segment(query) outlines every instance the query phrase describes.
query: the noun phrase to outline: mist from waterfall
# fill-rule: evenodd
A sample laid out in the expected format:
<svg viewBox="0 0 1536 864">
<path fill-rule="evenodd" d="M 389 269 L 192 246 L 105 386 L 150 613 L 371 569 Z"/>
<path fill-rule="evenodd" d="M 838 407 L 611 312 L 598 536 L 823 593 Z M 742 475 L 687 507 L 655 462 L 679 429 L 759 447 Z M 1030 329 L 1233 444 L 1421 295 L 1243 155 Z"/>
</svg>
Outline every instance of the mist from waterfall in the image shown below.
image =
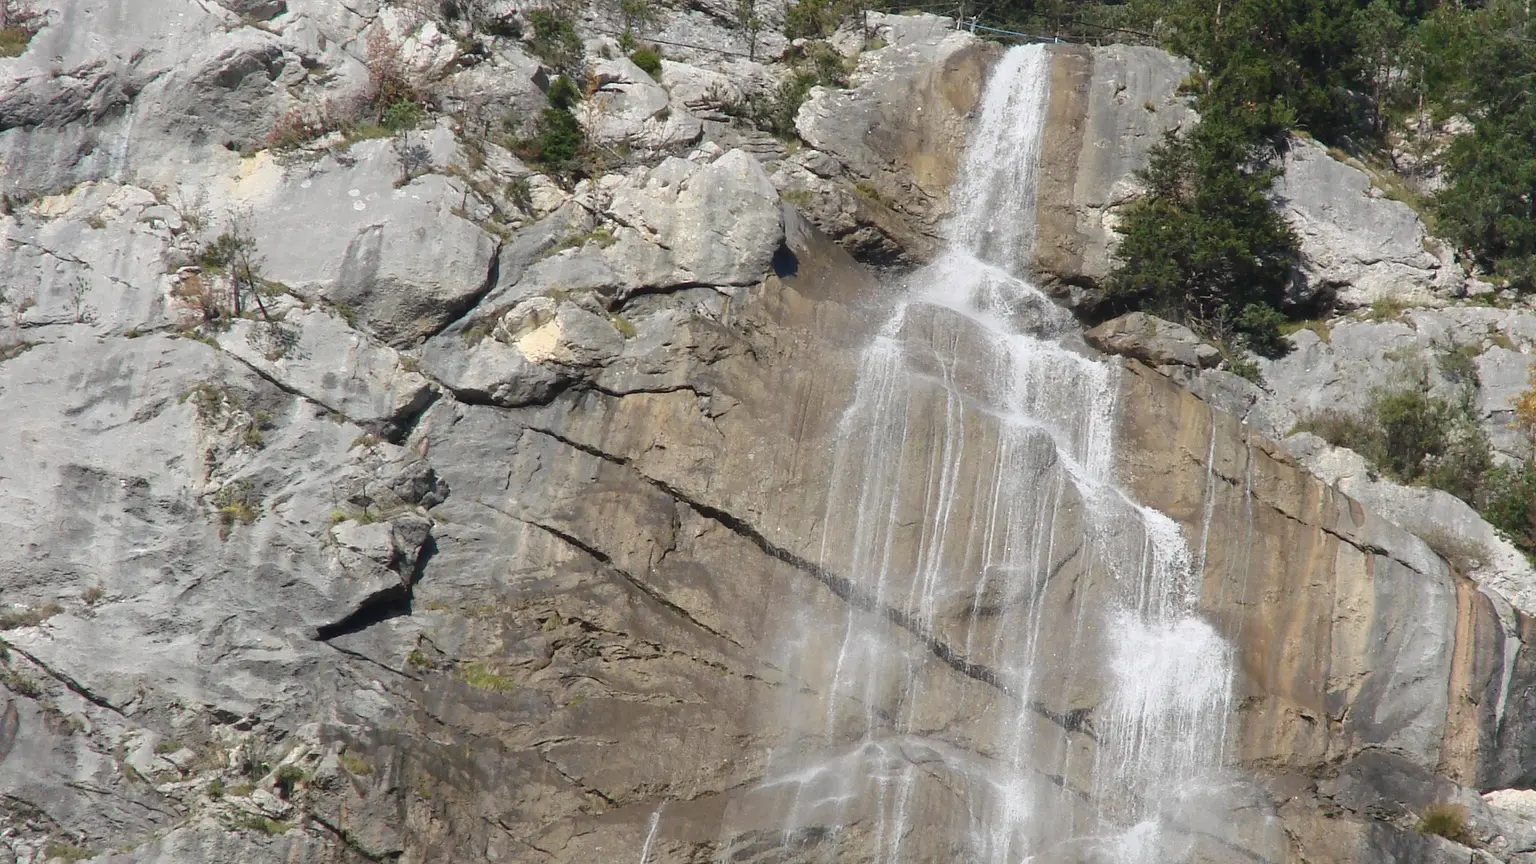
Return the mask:
<svg viewBox="0 0 1536 864">
<path fill-rule="evenodd" d="M 772 834 L 726 851 L 728 861 L 1021 862 L 1025 861 L 1160 862 L 1185 860 L 1200 831 L 1201 798 L 1219 781 L 1231 694 L 1232 651 L 1197 614 L 1200 577 L 1176 523 L 1131 501 L 1115 484 L 1113 451 L 1117 369 L 1063 346 L 1073 322 L 1023 276 L 1034 233 L 1036 173 L 1049 91 L 1050 55 L 1042 45 L 1008 50 L 989 79 L 955 187 L 947 253 L 909 278 L 904 300 L 862 356 L 855 397 L 839 428 L 819 565 L 847 582 L 855 602 L 811 604 L 798 630 L 785 634 L 782 667 L 806 685 L 788 688 L 780 709 L 792 734 L 769 758 L 768 777 L 754 806 L 777 815 Z"/>
</svg>

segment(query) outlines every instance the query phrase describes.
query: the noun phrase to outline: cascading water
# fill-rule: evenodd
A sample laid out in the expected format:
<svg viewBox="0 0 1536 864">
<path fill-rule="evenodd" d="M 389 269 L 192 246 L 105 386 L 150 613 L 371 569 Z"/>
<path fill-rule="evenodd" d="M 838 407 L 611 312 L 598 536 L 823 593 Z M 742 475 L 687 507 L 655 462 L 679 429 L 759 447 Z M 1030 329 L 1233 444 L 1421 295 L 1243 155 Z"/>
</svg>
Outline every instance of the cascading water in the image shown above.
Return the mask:
<svg viewBox="0 0 1536 864">
<path fill-rule="evenodd" d="M 910 278 L 904 301 L 864 353 L 854 400 L 840 425 L 819 565 L 847 583 L 845 603 L 810 604 L 798 631 L 786 634 L 783 666 L 806 685 L 789 688 L 782 709 L 791 735 L 773 754 L 753 812 L 769 813 L 776 828 L 736 842 L 723 856 L 728 861 L 1139 861 L 1183 861 L 1200 831 L 1201 799 L 1218 775 L 1227 724 L 1232 660 L 1229 648 L 1197 614 L 1200 577 L 1175 523 L 1130 501 L 1114 484 L 1112 452 L 1116 370 L 1061 345 L 1071 319 L 1020 276 L 1033 236 L 1037 164 L 1049 82 L 1049 54 L 1042 45 L 1012 49 L 1001 59 L 987 86 L 954 194 L 948 253 Z M 841 620 L 816 617 L 835 605 Z"/>
</svg>

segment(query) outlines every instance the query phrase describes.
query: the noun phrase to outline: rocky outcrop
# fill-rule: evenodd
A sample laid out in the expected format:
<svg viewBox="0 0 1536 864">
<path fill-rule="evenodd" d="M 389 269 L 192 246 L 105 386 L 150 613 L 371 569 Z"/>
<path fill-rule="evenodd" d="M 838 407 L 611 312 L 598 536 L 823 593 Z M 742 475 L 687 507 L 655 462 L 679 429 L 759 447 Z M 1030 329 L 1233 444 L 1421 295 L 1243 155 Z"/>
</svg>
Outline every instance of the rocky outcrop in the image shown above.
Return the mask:
<svg viewBox="0 0 1536 864">
<path fill-rule="evenodd" d="M 1187 63 L 1155 49 L 1129 46 L 1061 47 L 1053 53 L 1052 101 L 1042 157 L 1033 270 L 1039 281 L 1066 304 L 1090 312 L 1101 298 L 1099 287 L 1115 266 L 1117 211 L 1142 191 L 1135 173 L 1146 166 L 1150 148 L 1165 136 L 1199 121 L 1180 89 L 1191 71 Z M 1364 166 L 1309 139 L 1295 138 L 1285 154 L 1272 196 L 1300 240 L 1300 263 L 1291 299 L 1301 309 L 1358 308 L 1379 300 L 1400 303 L 1436 302 L 1474 290 L 1445 244 L 1429 236 L 1420 216 L 1407 204 L 1388 195 Z"/>
<path fill-rule="evenodd" d="M 607 144 L 622 143 L 650 150 L 662 150 L 693 143 L 702 136 L 702 124 L 684 109 L 672 107 L 669 92 L 626 57 L 597 62 L 592 71 L 597 87 L 578 107 L 578 116 L 591 140 Z"/>
<path fill-rule="evenodd" d="M 1273 190 L 1278 205 L 1299 238 L 1302 265 L 1293 299 L 1301 305 L 1314 306 L 1336 303 L 1345 309 L 1366 306 L 1377 300 L 1421 303 L 1433 299 L 1438 290 L 1459 293 L 1465 277 L 1449 258 L 1449 248 L 1430 237 L 1415 210 L 1375 188 L 1370 175 L 1358 167 L 1336 160 L 1325 148 L 1313 141 L 1296 139 L 1285 156 L 1284 169 Z"/>
<path fill-rule="evenodd" d="M 869 23 L 886 47 L 861 54 L 851 90 L 816 88 L 796 116 L 796 131 L 815 150 L 782 163 L 774 182 L 818 228 L 836 239 L 863 261 L 883 264 L 923 262 L 932 258 L 938 247 L 938 222 L 950 212 L 948 197 L 969 127 L 967 119 L 977 102 L 989 68 L 999 49 L 953 28 L 949 18 L 872 14 Z"/>
<path fill-rule="evenodd" d="M 1513 457 L 1528 456 L 1529 443 L 1513 424 L 1513 399 L 1528 386 L 1531 350 L 1536 347 L 1536 317 L 1526 312 L 1473 306 L 1434 309 L 1410 309 L 1381 320 L 1343 318 L 1299 331 L 1289 338 L 1294 348 L 1281 358 L 1261 362 L 1266 384 L 1295 420 L 1329 409 L 1357 413 L 1366 409 L 1377 392 L 1414 384 L 1422 375 L 1436 395 L 1459 400 L 1465 391 L 1496 450 Z M 1271 432 L 1286 433 L 1288 426 Z"/>
<path fill-rule="evenodd" d="M 1188 328 L 1145 313 L 1136 312 L 1125 315 L 1090 329 L 1083 334 L 1089 344 L 1107 353 L 1122 355 L 1154 366 L 1177 365 L 1196 368 L 1213 367 L 1221 361 L 1221 353 Z"/>
</svg>

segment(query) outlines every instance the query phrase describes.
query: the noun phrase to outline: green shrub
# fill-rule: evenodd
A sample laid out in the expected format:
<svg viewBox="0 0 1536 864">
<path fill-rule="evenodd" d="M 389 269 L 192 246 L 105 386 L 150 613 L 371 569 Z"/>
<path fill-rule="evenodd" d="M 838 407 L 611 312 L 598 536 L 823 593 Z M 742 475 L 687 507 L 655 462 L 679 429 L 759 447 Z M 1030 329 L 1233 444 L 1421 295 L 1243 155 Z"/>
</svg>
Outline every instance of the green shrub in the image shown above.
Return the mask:
<svg viewBox="0 0 1536 864">
<path fill-rule="evenodd" d="M 307 779 L 308 775 L 304 770 L 295 765 L 287 764 L 279 767 L 275 776 L 274 784 L 280 795 L 285 800 L 291 797 L 298 784 Z"/>
<path fill-rule="evenodd" d="M 41 28 L 46 20 L 42 13 L 37 12 L 29 0 L 0 0 L 4 7 L 0 18 L 6 26 L 0 27 L 0 58 L 18 57 L 25 52 L 32 38 Z"/>
<path fill-rule="evenodd" d="M 1274 355 L 1285 348 L 1278 329 L 1284 318 L 1274 310 L 1282 304 L 1296 263 L 1298 241 L 1286 223 L 1270 206 L 1269 191 L 1277 172 L 1269 163 L 1269 154 L 1241 127 L 1208 117 L 1186 138 L 1171 133 L 1152 149 L 1148 167 L 1139 174 L 1148 192 L 1127 208 L 1121 227 L 1124 236 L 1116 251 L 1117 266 L 1106 284 L 1109 312 L 1143 310 L 1188 323 L 1217 340 L 1238 333 L 1257 353 Z"/>
<path fill-rule="evenodd" d="M 62 607 L 54 603 L 50 603 L 38 608 L 13 611 L 0 611 L 0 631 L 39 626 L 49 618 L 62 612 Z"/>
<path fill-rule="evenodd" d="M 533 54 L 562 75 L 579 76 L 582 71 L 583 46 L 571 19 L 546 9 L 532 9 L 527 16 L 534 29 L 534 38 L 529 47 Z"/>
<path fill-rule="evenodd" d="M 260 498 L 247 480 L 240 480 L 220 488 L 211 498 L 219 519 L 219 531 L 221 539 L 227 539 L 236 524 L 250 524 L 260 517 Z"/>
<path fill-rule="evenodd" d="M 656 50 L 649 48 L 639 48 L 629 55 L 632 62 L 654 79 L 660 80 L 662 68 L 660 55 Z"/>
<path fill-rule="evenodd" d="M 1281 333 L 1281 325 L 1285 323 L 1285 316 L 1264 302 L 1255 302 L 1244 307 L 1237 321 L 1237 329 L 1243 334 L 1245 342 L 1250 349 L 1259 355 L 1272 358 L 1281 356 L 1289 349 L 1289 343 L 1284 340 Z"/>
<path fill-rule="evenodd" d="M 551 107 L 546 109 L 541 116 L 534 142 L 536 150 L 533 157 L 547 168 L 558 172 L 571 170 L 583 147 L 583 134 L 575 118 L 568 110 Z"/>
<path fill-rule="evenodd" d="M 1484 499 L 1486 482 L 1492 466 L 1491 443 L 1468 402 L 1452 402 L 1431 394 L 1424 378 L 1416 382 L 1378 392 L 1363 416 L 1336 411 L 1319 412 L 1298 424 L 1297 431 L 1311 431 L 1333 444 L 1354 450 L 1380 471 L 1397 481 L 1443 489 L 1475 507 Z"/>
<path fill-rule="evenodd" d="M 241 829 L 257 831 L 269 835 L 277 835 L 285 833 L 292 827 L 289 823 L 275 820 L 259 815 L 253 814 L 242 816 L 235 821 L 234 827 Z"/>
<path fill-rule="evenodd" d="M 1487 472 L 1485 497 L 1480 512 L 1483 518 L 1500 531 L 1513 543 L 1528 554 L 1536 551 L 1536 468 L 1528 461 L 1514 466 L 1497 465 Z"/>
<path fill-rule="evenodd" d="M 21 27 L 0 28 L 0 57 L 9 58 L 18 57 L 25 52 L 34 34 L 31 30 Z"/>
<path fill-rule="evenodd" d="M 418 126 L 421 120 L 421 110 L 414 102 L 407 100 L 400 100 L 391 104 L 386 108 L 381 123 L 383 127 L 391 132 L 407 131 Z"/>
<path fill-rule="evenodd" d="M 845 0 L 800 0 L 785 10 L 784 35 L 790 39 L 820 39 L 831 35 L 843 20 L 853 12 L 855 7 Z"/>
<path fill-rule="evenodd" d="M 621 20 L 621 46 L 627 51 L 633 50 L 634 36 L 635 31 L 647 29 L 656 22 L 660 14 L 658 6 L 651 0 L 618 0 L 618 9 Z"/>
<path fill-rule="evenodd" d="M 26 341 L 25 340 L 7 343 L 0 343 L 0 362 L 8 361 L 19 356 L 37 345 L 38 343 Z"/>
<path fill-rule="evenodd" d="M 817 41 L 809 44 L 800 56 L 791 58 L 792 64 L 802 70 L 808 70 L 815 75 L 817 83 L 841 88 L 848 87 L 849 60 L 828 43 L 823 41 Z"/>
<path fill-rule="evenodd" d="M 371 763 L 360 757 L 344 750 L 338 754 L 338 761 L 342 768 L 355 776 L 367 776 L 374 774 L 374 769 Z"/>
<path fill-rule="evenodd" d="M 473 688 L 485 691 L 502 693 L 513 691 L 517 686 L 512 679 L 494 672 L 486 663 L 477 662 L 465 665 L 455 672 L 454 677 Z"/>
<path fill-rule="evenodd" d="M 92 858 L 94 854 L 90 849 L 59 841 L 54 841 L 47 844 L 44 851 L 44 860 L 60 860 L 68 862 L 77 862 Z"/>
<path fill-rule="evenodd" d="M 569 110 L 581 99 L 581 93 L 569 77 L 562 75 L 552 80 L 545 96 L 552 107 L 563 110 Z"/>
<path fill-rule="evenodd" d="M 1351 449 L 1371 461 L 1379 440 L 1380 430 L 1366 417 L 1334 409 L 1328 409 L 1310 415 L 1297 424 L 1293 432 L 1310 432 L 1337 446 Z"/>
</svg>

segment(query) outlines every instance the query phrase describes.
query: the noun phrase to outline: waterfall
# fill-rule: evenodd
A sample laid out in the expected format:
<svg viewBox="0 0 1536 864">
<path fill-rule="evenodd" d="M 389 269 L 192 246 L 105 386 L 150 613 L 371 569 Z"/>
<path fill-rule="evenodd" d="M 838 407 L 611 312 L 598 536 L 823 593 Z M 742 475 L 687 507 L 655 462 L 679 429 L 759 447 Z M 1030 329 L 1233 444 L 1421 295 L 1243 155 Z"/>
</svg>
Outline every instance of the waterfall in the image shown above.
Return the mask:
<svg viewBox="0 0 1536 864">
<path fill-rule="evenodd" d="M 746 823 L 721 856 L 726 861 L 1022 862 L 1031 861 L 1157 862 L 1187 860 L 1202 835 L 1201 816 L 1220 777 L 1231 691 L 1232 651 L 1198 613 L 1200 574 L 1175 522 L 1130 500 L 1115 483 L 1113 451 L 1117 369 L 1061 345 L 1073 321 L 1024 278 L 1034 227 L 1036 174 L 1049 88 L 1050 55 L 1042 45 L 1007 51 L 988 81 L 952 197 L 956 212 L 947 227 L 948 252 L 906 280 L 902 302 L 862 355 L 855 395 L 840 424 L 818 563 L 847 582 L 851 600 L 813 597 L 783 640 L 782 668 L 805 684 L 787 687 L 780 713 L 788 736 L 768 757 L 767 778 L 742 810 Z"/>
</svg>

